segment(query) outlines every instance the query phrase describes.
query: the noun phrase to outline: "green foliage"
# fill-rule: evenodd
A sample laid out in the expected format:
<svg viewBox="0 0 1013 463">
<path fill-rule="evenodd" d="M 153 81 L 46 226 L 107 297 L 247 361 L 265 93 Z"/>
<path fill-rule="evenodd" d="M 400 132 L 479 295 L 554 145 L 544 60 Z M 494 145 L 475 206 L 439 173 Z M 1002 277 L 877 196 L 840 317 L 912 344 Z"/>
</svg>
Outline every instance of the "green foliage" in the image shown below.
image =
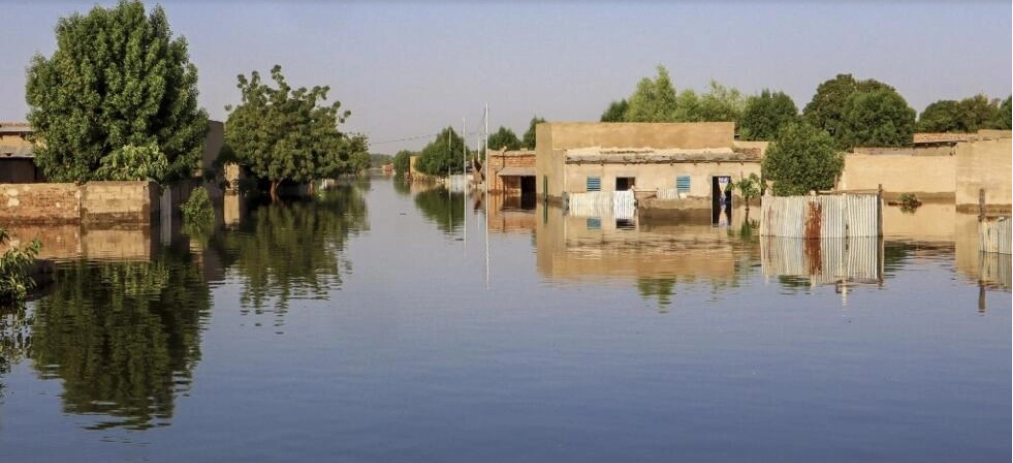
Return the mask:
<svg viewBox="0 0 1013 463">
<path fill-rule="evenodd" d="M 108 262 L 98 265 L 83 260 L 57 266 L 54 277 L 58 282 L 53 293 L 38 301 L 29 354 L 39 374 L 60 378 L 62 385 L 63 412 L 88 415 L 91 429 L 117 427 L 144 429 L 166 424 L 173 414 L 175 394 L 185 393 L 201 355 L 201 326 L 209 314 L 211 295 L 200 265 L 185 246 L 159 250 L 149 262 Z"/>
<path fill-rule="evenodd" d="M 698 107 L 694 113 L 690 115 L 695 121 L 708 122 L 738 121 L 742 116 L 745 106 L 746 100 L 737 89 L 726 87 L 711 79 L 709 86 L 709 91 L 700 98 Z"/>
<path fill-rule="evenodd" d="M 340 102 L 323 105 L 330 87 L 292 88 L 282 74 L 280 66 L 276 65 L 271 69 L 271 77 L 277 88 L 272 88 L 261 80 L 260 74 L 254 70 L 249 78 L 244 75 L 238 75 L 238 84 L 242 97 L 241 104 L 230 110 L 225 129 L 225 141 L 241 164 L 256 176 L 271 182 L 271 197 L 276 199 L 276 190 L 282 181 L 311 182 L 315 179 L 334 177 L 344 173 L 354 173 L 368 166 L 369 158 L 366 137 L 359 135 L 350 137 L 338 131 L 338 126 L 351 114 L 347 111 L 339 113 Z"/>
<path fill-rule="evenodd" d="M 755 173 L 751 173 L 748 177 L 743 178 L 732 185 L 746 201 L 746 205 L 748 209 L 748 201 L 759 196 L 761 192 L 760 190 L 761 180 Z"/>
<path fill-rule="evenodd" d="M 521 148 L 521 142 L 513 131 L 501 125 L 498 130 L 489 136 L 487 143 L 490 150 L 499 150 L 504 148 L 507 150 L 517 150 Z"/>
<path fill-rule="evenodd" d="M 831 189 L 843 170 L 844 164 L 844 154 L 837 150 L 833 138 L 824 131 L 804 122 L 792 122 L 783 127 L 768 149 L 761 166 L 764 179 L 773 181 L 772 193 L 779 196 L 804 195 L 813 190 L 817 191 Z"/>
<path fill-rule="evenodd" d="M 788 95 L 782 92 L 772 92 L 765 88 L 758 96 L 752 96 L 748 98 L 738 127 L 740 136 L 743 140 L 772 140 L 783 126 L 798 119 L 798 108 Z"/>
<path fill-rule="evenodd" d="M 466 149 L 463 139 L 456 133 L 451 126 L 441 131 L 439 135 L 422 150 L 416 166 L 419 171 L 426 174 L 436 176 L 444 176 L 450 173 L 464 173 L 464 158 L 462 154 L 462 149 Z"/>
<path fill-rule="evenodd" d="M 51 181 L 79 182 L 109 179 L 103 175 L 147 176 L 158 174 L 155 180 L 162 184 L 193 175 L 200 163 L 205 135 L 208 129 L 207 114 L 197 106 L 197 69 L 189 60 L 186 41 L 181 37 L 173 39 L 164 10 L 157 5 L 147 17 L 142 2 L 121 0 L 115 7 L 107 8 L 96 6 L 86 16 L 76 13 L 60 19 L 55 27 L 57 47 L 51 58 L 36 54 L 27 70 L 26 98 L 29 108 L 28 119 L 34 129 L 36 163 Z M 127 160 L 145 160 L 155 158 L 159 166 L 138 167 L 139 172 L 131 172 L 121 164 Z M 118 158 L 111 161 L 104 159 L 111 156 Z M 161 156 L 168 166 L 161 166 Z M 153 145 L 157 150 L 144 149 Z"/>
<path fill-rule="evenodd" d="M 848 149 L 857 146 L 906 146 L 912 143 L 915 124 L 915 112 L 894 89 L 879 89 L 867 92 L 856 92 L 845 103 L 843 110 L 844 123 L 841 127 L 842 131 L 838 139 L 838 146 Z"/>
<path fill-rule="evenodd" d="M 1013 96 L 1008 96 L 1002 103 L 999 109 L 999 111 L 992 125 L 994 129 L 1009 130 L 1013 129 L 1013 121 L 1011 121 L 1011 114 L 1013 114 Z"/>
<path fill-rule="evenodd" d="M 626 111 L 626 121 L 631 122 L 671 122 L 676 120 L 677 95 L 666 68 L 658 64 L 656 79 L 645 77 L 638 82 L 636 89 L 628 100 L 628 107 Z"/>
<path fill-rule="evenodd" d="M 920 132 L 960 132 L 964 131 L 958 118 L 960 103 L 954 100 L 939 100 L 928 105 L 918 118 L 917 129 Z"/>
<path fill-rule="evenodd" d="M 609 106 L 601 116 L 600 122 L 623 122 L 627 120 L 627 115 L 629 104 L 625 98 L 621 100 L 611 102 Z"/>
<path fill-rule="evenodd" d="M 205 187 L 201 186 L 194 189 L 190 194 L 189 198 L 180 207 L 182 215 L 185 221 L 190 224 L 202 228 L 213 226 L 214 222 L 214 209 L 210 199 L 209 193 Z"/>
<path fill-rule="evenodd" d="M 855 93 L 864 93 L 879 90 L 894 90 L 891 86 L 872 79 L 858 81 L 850 74 L 839 74 L 834 78 L 820 84 L 812 100 L 803 108 L 803 116 L 810 124 L 817 128 L 825 131 L 835 139 L 839 148 L 844 149 L 850 148 L 842 140 L 846 125 L 844 113 L 846 103 Z"/>
<path fill-rule="evenodd" d="M 27 246 L 19 247 L 12 247 L 0 254 L 0 305 L 20 302 L 26 297 L 28 292 L 36 286 L 36 282 L 32 279 L 29 273 L 41 248 L 41 243 L 35 238 Z M 0 248 L 10 240 L 6 230 L 0 227 Z"/>
<path fill-rule="evenodd" d="M 393 156 L 386 154 L 373 153 L 369 155 L 369 166 L 372 168 L 378 168 L 393 162 Z"/>
<path fill-rule="evenodd" d="M 399 175 L 403 176 L 409 172 L 410 164 L 410 158 L 413 153 L 407 150 L 402 150 L 397 153 L 394 157 L 394 161 L 393 162 L 395 175 Z"/>
<path fill-rule="evenodd" d="M 537 124 L 544 123 L 546 122 L 546 119 L 536 116 L 534 116 L 530 121 L 528 130 L 524 133 L 522 141 L 523 141 L 523 147 L 532 150 L 536 148 L 536 128 Z"/>
<path fill-rule="evenodd" d="M 147 180 L 162 184 L 168 172 L 169 167 L 168 160 L 155 143 L 144 146 L 138 146 L 128 145 L 114 151 L 109 155 L 101 159 L 99 168 L 95 172 L 97 178 L 105 180 L 126 181 Z"/>
</svg>

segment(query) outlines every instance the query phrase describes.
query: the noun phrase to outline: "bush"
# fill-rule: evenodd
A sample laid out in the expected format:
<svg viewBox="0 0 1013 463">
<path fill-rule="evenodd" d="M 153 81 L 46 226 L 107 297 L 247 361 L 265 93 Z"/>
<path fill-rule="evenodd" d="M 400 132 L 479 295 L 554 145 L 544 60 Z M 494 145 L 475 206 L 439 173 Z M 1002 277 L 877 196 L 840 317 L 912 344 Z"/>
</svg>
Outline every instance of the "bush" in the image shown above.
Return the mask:
<svg viewBox="0 0 1013 463">
<path fill-rule="evenodd" d="M 761 164 L 763 179 L 773 181 L 773 195 L 780 196 L 804 195 L 811 191 L 817 191 L 831 189 L 843 170 L 845 157 L 836 149 L 834 139 L 824 131 L 804 122 L 800 123 L 792 122 L 782 128 L 768 150 Z"/>
<path fill-rule="evenodd" d="M 30 277 L 30 270 L 41 247 L 41 243 L 35 238 L 27 247 L 16 247 L 9 249 L 0 255 L 0 303 L 9 303 L 23 300 L 29 291 L 35 287 L 37 283 Z M 8 242 L 8 235 L 4 229 L 0 227 L 0 246 Z"/>
<path fill-rule="evenodd" d="M 214 210 L 207 189 L 201 186 L 192 191 L 187 201 L 181 206 L 181 210 L 184 220 L 192 226 L 209 227 L 214 224 Z"/>
</svg>

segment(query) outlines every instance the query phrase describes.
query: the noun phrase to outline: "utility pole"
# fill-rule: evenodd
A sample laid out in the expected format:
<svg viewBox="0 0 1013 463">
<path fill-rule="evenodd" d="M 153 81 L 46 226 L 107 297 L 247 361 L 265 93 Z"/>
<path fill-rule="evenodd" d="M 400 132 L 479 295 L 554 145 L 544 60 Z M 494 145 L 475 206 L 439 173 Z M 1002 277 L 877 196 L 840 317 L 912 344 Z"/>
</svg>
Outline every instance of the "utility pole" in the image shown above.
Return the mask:
<svg viewBox="0 0 1013 463">
<path fill-rule="evenodd" d="M 483 204 L 484 202 L 485 228 L 485 243 L 486 247 L 485 252 L 486 268 L 486 288 L 489 289 L 490 283 L 489 235 L 490 212 L 489 193 L 490 174 L 488 166 L 488 104 L 486 103 L 484 107 L 483 121 L 484 119 L 483 142 L 482 149 L 485 157 L 482 162 L 484 194 Z"/>
<path fill-rule="evenodd" d="M 466 139 L 467 135 L 466 128 L 466 118 L 462 118 L 462 167 L 463 191 L 464 189 L 463 197 L 464 201 L 463 202 L 463 240 L 465 251 L 467 251 L 467 226 L 468 228 L 467 217 L 468 188 L 467 181 L 467 148 Z"/>
</svg>

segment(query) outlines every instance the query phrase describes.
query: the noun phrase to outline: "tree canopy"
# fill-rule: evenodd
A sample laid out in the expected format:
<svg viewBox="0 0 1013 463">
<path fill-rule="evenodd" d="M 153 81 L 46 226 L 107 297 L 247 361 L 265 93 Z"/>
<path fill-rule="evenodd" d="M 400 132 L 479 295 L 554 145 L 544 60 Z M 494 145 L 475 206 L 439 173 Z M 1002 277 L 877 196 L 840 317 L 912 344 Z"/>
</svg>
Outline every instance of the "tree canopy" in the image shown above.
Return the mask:
<svg viewBox="0 0 1013 463">
<path fill-rule="evenodd" d="M 843 140 L 842 135 L 845 130 L 844 111 L 847 100 L 857 93 L 864 93 L 879 90 L 894 90 L 893 87 L 873 79 L 857 80 L 850 74 L 839 74 L 834 78 L 820 84 L 812 100 L 803 108 L 803 115 L 810 124 L 817 128 L 825 131 L 837 141 L 838 147 L 844 149 L 849 148 Z"/>
<path fill-rule="evenodd" d="M 403 175 L 409 171 L 410 165 L 410 159 L 412 152 L 408 150 L 402 150 L 395 154 L 393 162 L 394 170 L 396 175 Z"/>
<path fill-rule="evenodd" d="M 760 94 L 748 98 L 739 125 L 739 133 L 741 138 L 745 140 L 772 140 L 783 126 L 798 119 L 798 108 L 790 97 L 782 92 L 772 92 L 765 88 Z"/>
<path fill-rule="evenodd" d="M 773 181 L 772 194 L 780 196 L 806 194 L 810 191 L 831 189 L 844 169 L 844 155 L 836 148 L 834 140 L 828 133 L 805 122 L 790 122 L 780 130 L 768 149 L 761 165 L 762 173 L 765 180 Z"/>
<path fill-rule="evenodd" d="M 601 114 L 600 122 L 622 122 L 626 121 L 629 104 L 625 98 L 617 101 L 612 101 L 607 109 Z"/>
<path fill-rule="evenodd" d="M 959 101 L 953 100 L 939 100 L 928 105 L 919 117 L 917 127 L 920 132 L 975 132 L 981 129 L 1008 129 L 1009 125 L 1003 122 L 1004 113 L 1007 121 L 1010 117 L 1008 110 L 1004 112 L 998 99 L 991 100 L 985 95 L 979 94 Z M 1006 108 L 1009 109 L 1008 102 Z"/>
<path fill-rule="evenodd" d="M 1013 129 L 1013 122 L 1011 118 L 1013 114 L 1013 96 L 1008 96 L 1002 103 L 994 124 L 994 128 L 1004 130 L 1009 130 Z"/>
<path fill-rule="evenodd" d="M 639 81 L 635 90 L 628 100 L 628 107 L 625 113 L 627 122 L 671 122 L 676 120 L 677 95 L 666 68 L 658 64 L 655 80 L 645 76 Z"/>
<path fill-rule="evenodd" d="M 498 130 L 489 136 L 487 143 L 489 149 L 496 150 L 504 149 L 511 150 L 517 150 L 521 148 L 521 142 L 513 131 L 501 125 Z"/>
<path fill-rule="evenodd" d="M 29 107 L 28 119 L 34 130 L 36 163 L 51 181 L 111 180 L 115 176 L 141 180 L 148 177 L 162 184 L 194 175 L 200 164 L 204 140 L 208 129 L 207 114 L 197 104 L 197 69 L 189 60 L 186 40 L 181 37 L 173 38 L 164 10 L 158 5 L 147 15 L 142 2 L 121 0 L 115 7 L 107 8 L 96 6 L 86 16 L 76 13 L 60 19 L 55 27 L 57 47 L 51 58 L 36 54 L 27 70 L 26 101 Z M 103 166 L 111 163 L 106 158 L 117 157 L 161 164 L 157 168 L 128 170 Z"/>
<path fill-rule="evenodd" d="M 434 140 L 424 147 L 416 164 L 416 168 L 423 173 L 436 176 L 444 176 L 450 173 L 464 173 L 464 154 L 461 149 L 467 150 L 463 138 L 458 135 L 452 127 L 448 127 L 437 135 Z"/>
<path fill-rule="evenodd" d="M 546 119 L 536 116 L 534 116 L 530 121 L 528 130 L 524 133 L 523 138 L 523 147 L 532 150 L 536 148 L 536 128 L 537 124 L 546 122 Z"/>
<path fill-rule="evenodd" d="M 851 148 L 857 146 L 904 146 L 911 145 L 915 126 L 915 112 L 895 90 L 882 88 L 868 92 L 857 92 L 846 101 L 843 110 L 843 124 L 838 140 L 838 147 Z"/>
<path fill-rule="evenodd" d="M 241 165 L 246 166 L 255 176 L 269 181 L 271 185 L 271 197 L 276 200 L 278 186 L 284 181 L 311 182 L 315 179 L 335 177 L 344 173 L 352 173 L 369 166 L 367 139 L 361 135 L 350 136 L 339 132 L 338 127 L 351 113 L 347 111 L 339 112 L 340 102 L 323 105 L 329 91 L 328 86 L 294 89 L 286 82 L 280 66 L 276 65 L 270 70 L 276 89 L 261 81 L 260 73 L 254 70 L 249 78 L 242 74 L 237 77 L 243 101 L 237 106 L 228 108 L 229 114 L 225 129 L 225 140 L 228 148 Z"/>
</svg>

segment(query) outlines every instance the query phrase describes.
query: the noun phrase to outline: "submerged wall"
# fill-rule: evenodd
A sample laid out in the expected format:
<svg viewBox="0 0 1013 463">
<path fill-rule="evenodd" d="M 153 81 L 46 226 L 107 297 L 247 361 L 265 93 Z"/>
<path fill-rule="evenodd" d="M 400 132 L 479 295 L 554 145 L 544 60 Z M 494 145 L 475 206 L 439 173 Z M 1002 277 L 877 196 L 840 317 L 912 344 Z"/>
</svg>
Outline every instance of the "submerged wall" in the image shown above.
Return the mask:
<svg viewBox="0 0 1013 463">
<path fill-rule="evenodd" d="M 69 183 L 0 184 L 0 225 L 11 224 L 121 223 L 148 224 L 157 219 L 159 210 L 159 187 L 151 182 L 91 182 L 80 185 Z"/>
</svg>

